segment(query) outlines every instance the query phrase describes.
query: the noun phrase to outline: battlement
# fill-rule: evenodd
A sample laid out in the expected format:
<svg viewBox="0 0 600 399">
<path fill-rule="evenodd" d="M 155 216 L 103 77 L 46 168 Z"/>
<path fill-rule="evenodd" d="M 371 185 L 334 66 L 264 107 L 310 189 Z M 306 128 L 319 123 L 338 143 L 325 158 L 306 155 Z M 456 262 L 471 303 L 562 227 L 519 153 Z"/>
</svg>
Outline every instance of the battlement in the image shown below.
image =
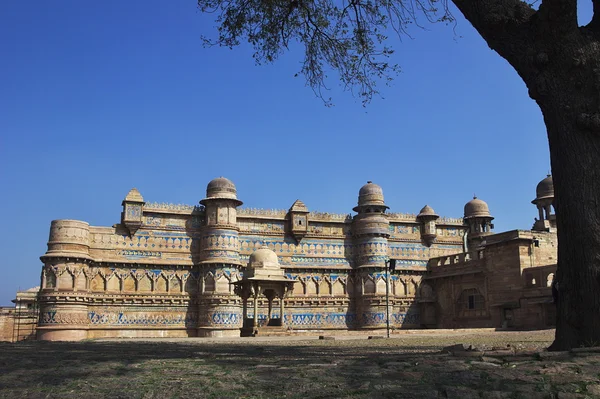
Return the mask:
<svg viewBox="0 0 600 399">
<path fill-rule="evenodd" d="M 429 259 L 428 264 L 428 268 L 433 268 L 443 266 L 457 265 L 461 265 L 472 261 L 484 259 L 484 250 L 479 250 L 477 251 L 466 252 L 461 253 L 443 256 L 433 258 Z"/>
</svg>

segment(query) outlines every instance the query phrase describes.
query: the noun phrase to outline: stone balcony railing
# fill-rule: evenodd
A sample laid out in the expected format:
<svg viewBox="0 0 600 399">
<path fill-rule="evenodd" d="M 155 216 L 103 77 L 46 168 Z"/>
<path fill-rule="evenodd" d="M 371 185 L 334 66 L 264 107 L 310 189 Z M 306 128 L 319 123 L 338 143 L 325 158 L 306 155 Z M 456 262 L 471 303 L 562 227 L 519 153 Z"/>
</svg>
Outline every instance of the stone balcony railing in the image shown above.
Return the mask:
<svg viewBox="0 0 600 399">
<path fill-rule="evenodd" d="M 461 253 L 432 258 L 428 262 L 428 267 L 434 267 L 450 265 L 456 265 L 463 264 L 475 260 L 479 260 L 484 258 L 484 251 L 470 251 L 472 252 Z"/>
<path fill-rule="evenodd" d="M 485 261 L 483 251 L 472 251 L 472 252 L 449 255 L 433 258 L 429 260 L 427 267 L 428 273 L 425 278 L 428 279 L 480 273 L 484 272 L 485 268 Z"/>
</svg>

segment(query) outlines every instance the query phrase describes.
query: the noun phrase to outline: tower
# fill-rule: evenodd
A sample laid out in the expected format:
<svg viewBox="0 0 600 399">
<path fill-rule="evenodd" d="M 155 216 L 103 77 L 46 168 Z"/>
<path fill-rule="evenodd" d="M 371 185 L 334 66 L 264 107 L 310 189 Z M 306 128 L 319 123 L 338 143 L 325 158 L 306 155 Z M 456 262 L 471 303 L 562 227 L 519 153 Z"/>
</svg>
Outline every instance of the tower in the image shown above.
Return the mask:
<svg viewBox="0 0 600 399">
<path fill-rule="evenodd" d="M 536 220 L 531 230 L 542 231 L 552 231 L 556 229 L 556 216 L 553 212 L 554 193 L 553 180 L 551 175 L 546 175 L 548 176 L 539 182 L 536 188 L 536 198 L 531 202 L 537 207 L 539 214 L 539 219 Z"/>
<path fill-rule="evenodd" d="M 470 248 L 474 249 L 481 244 L 485 237 L 492 234 L 493 224 L 491 223 L 494 218 L 490 213 L 488 204 L 475 196 L 474 195 L 473 199 L 465 204 L 464 209 L 464 222 L 468 227 L 468 243 Z"/>
<path fill-rule="evenodd" d="M 361 285 L 357 289 L 362 296 L 356 302 L 357 317 L 359 326 L 363 328 L 384 328 L 386 324 L 385 313 L 385 305 L 386 283 L 384 274 L 388 257 L 389 222 L 385 214 L 388 207 L 385 203 L 382 188 L 376 184 L 369 181 L 359 190 L 358 205 L 352 209 L 358 213 L 353 220 L 352 227 L 354 264 L 356 279 Z"/>
<path fill-rule="evenodd" d="M 88 338 L 89 320 L 88 316 L 89 288 L 89 266 L 92 261 L 89 253 L 90 245 L 90 227 L 88 223 L 76 220 L 53 220 L 51 225 L 47 252 L 40 258 L 44 264 L 41 280 L 41 288 L 39 296 L 40 310 L 40 316 L 37 334 L 38 340 L 79 340 Z"/>
<path fill-rule="evenodd" d="M 236 208 L 243 203 L 237 199 L 237 191 L 235 185 L 229 180 L 223 177 L 219 177 L 209 182 L 206 192 L 206 197 L 199 202 L 205 206 L 205 220 L 200 239 L 200 261 L 199 267 L 200 289 L 198 295 L 199 316 L 198 321 L 198 336 L 237 336 L 242 323 L 241 314 L 241 303 L 239 297 L 234 294 L 232 283 L 240 279 L 240 273 L 241 263 L 239 255 L 239 244 Z"/>
</svg>

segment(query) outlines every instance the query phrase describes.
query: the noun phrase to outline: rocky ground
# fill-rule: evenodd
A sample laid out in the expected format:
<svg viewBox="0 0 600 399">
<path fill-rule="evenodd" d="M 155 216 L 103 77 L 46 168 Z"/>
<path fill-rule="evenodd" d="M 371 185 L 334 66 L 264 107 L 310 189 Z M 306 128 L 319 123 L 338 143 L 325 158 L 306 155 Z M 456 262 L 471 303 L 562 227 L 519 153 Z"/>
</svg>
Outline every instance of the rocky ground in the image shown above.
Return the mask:
<svg viewBox="0 0 600 399">
<path fill-rule="evenodd" d="M 243 339 L 113 340 L 66 343 L 34 342 L 0 345 L 0 398 L 335 398 L 533 398 L 600 398 L 600 348 L 551 354 L 543 350 L 552 342 L 553 331 L 529 332 L 447 332 L 394 334 L 391 339 L 370 339 L 366 336 L 341 336 L 320 341 L 317 337 L 249 338 Z"/>
</svg>

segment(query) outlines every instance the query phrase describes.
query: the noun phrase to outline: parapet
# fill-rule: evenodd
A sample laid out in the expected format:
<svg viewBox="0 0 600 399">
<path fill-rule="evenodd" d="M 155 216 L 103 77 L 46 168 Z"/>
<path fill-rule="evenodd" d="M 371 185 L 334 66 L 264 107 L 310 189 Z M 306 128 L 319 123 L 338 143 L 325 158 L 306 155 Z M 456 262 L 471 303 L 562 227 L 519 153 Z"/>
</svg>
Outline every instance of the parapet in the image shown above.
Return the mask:
<svg viewBox="0 0 600 399">
<path fill-rule="evenodd" d="M 76 220 L 64 220 L 53 220 L 51 224 L 47 253 L 41 258 L 52 257 L 71 257 L 86 258 L 90 259 L 89 254 L 89 223 Z"/>
</svg>

